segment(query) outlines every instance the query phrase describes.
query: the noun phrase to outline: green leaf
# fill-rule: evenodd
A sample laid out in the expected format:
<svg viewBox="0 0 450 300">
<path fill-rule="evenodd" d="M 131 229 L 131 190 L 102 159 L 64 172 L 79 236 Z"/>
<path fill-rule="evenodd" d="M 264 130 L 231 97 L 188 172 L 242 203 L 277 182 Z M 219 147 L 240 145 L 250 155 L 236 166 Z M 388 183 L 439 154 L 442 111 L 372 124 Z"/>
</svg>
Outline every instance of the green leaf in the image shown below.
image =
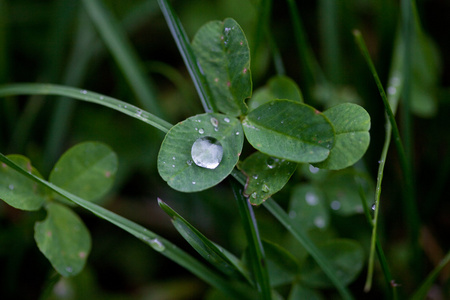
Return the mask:
<svg viewBox="0 0 450 300">
<path fill-rule="evenodd" d="M 262 240 L 263 246 L 266 255 L 267 261 L 270 280 L 271 285 L 274 286 L 285 285 L 283 284 L 291 283 L 299 273 L 299 264 L 297 260 L 285 249 L 278 245 L 265 240 Z"/>
<path fill-rule="evenodd" d="M 322 184 L 327 187 L 324 191 L 332 210 L 338 214 L 343 216 L 347 216 L 355 214 L 363 213 L 363 209 L 359 192 L 360 186 L 356 180 L 361 178 L 362 175 L 351 169 L 334 173 L 327 178 Z M 372 182 L 363 179 L 364 194 L 365 193 L 368 206 L 370 207 L 374 201 L 374 192 Z"/>
<path fill-rule="evenodd" d="M 159 206 L 172 218 L 172 222 L 177 230 L 190 245 L 204 258 L 219 270 L 228 275 L 240 278 L 245 277 L 248 281 L 250 277 L 248 271 L 240 260 L 223 248 L 214 243 L 207 238 L 173 209 L 161 200 L 158 199 Z"/>
<path fill-rule="evenodd" d="M 271 196 L 281 190 L 295 171 L 297 166 L 297 164 L 281 159 L 271 157 L 259 152 L 255 152 L 255 153 L 246 158 L 239 167 L 247 177 L 244 193 L 249 199 L 252 205 L 259 205 Z"/>
<path fill-rule="evenodd" d="M 368 131 L 370 128 L 370 117 L 366 110 L 357 104 L 345 103 L 336 106 L 325 111 L 323 114 L 330 120 L 334 127 L 336 136 L 336 142 L 327 159 L 319 163 L 313 165 L 320 168 L 335 170 L 342 169 L 352 165 L 358 161 L 365 154 L 370 142 L 370 136 Z"/>
<path fill-rule="evenodd" d="M 246 136 L 251 145 L 260 151 L 268 155 L 277 157 L 300 163 L 305 162 L 317 162 L 322 161 L 327 158 L 334 144 L 335 136 L 334 128 L 326 116 L 308 105 L 288 100 L 276 100 L 265 104 L 250 112 L 243 121 L 243 127 Z"/>
<path fill-rule="evenodd" d="M 209 86 L 215 103 L 219 111 L 234 116 L 243 115 L 248 111 L 244 99 L 251 97 L 252 85 L 250 70 L 250 55 L 248 43 L 243 31 L 237 22 L 232 19 L 228 18 L 223 21 L 213 21 L 208 23 L 201 27 L 195 36 L 192 43 L 192 48 Z"/>
<path fill-rule="evenodd" d="M 41 222 L 36 222 L 35 227 L 35 239 L 40 250 L 49 260 L 58 273 L 66 277 L 75 275 L 82 271 L 91 248 L 91 240 L 89 232 L 79 217 L 68 208 L 62 205 L 53 203 L 46 206 L 47 214 L 47 218 Z"/>
<path fill-rule="evenodd" d="M 31 180 L 18 173 L 3 163 L 0 166 L 0 199 L 1 199 L 11 206 L 16 208 L 29 211 L 38 210 L 42 205 L 46 199 L 46 193 L 44 188 Z M 30 160 L 24 156 L 18 155 L 8 155 L 7 157 L 23 169 L 41 178 L 43 178 L 34 167 L 32 167 Z"/>
<path fill-rule="evenodd" d="M 228 117 L 221 114 L 213 113 L 215 114 L 202 114 L 191 117 L 175 125 L 167 134 L 161 146 L 158 157 L 158 170 L 160 175 L 170 186 L 176 190 L 186 192 L 195 192 L 207 189 L 217 184 L 229 175 L 238 161 L 242 149 L 244 137 L 241 125 L 237 119 Z M 208 138 L 218 142 L 223 150 L 223 155 L 218 165 L 214 168 L 207 168 L 197 165 L 196 158 L 207 163 L 211 157 L 203 156 L 197 151 L 194 158 L 192 152 L 193 144 L 201 138 Z M 203 154 L 208 154 L 208 151 L 203 151 Z"/>
<path fill-rule="evenodd" d="M 318 246 L 322 254 L 330 260 L 332 267 L 335 271 L 338 278 L 345 285 L 347 285 L 356 279 L 362 268 L 364 263 L 364 253 L 360 244 L 353 240 L 341 239 L 337 239 L 328 241 Z M 309 256 L 301 266 L 300 270 L 301 276 L 301 282 L 311 287 L 322 288 L 328 288 L 334 286 L 329 279 L 323 272 L 314 260 Z"/>
<path fill-rule="evenodd" d="M 289 215 L 293 222 L 298 225 L 297 228 L 304 230 L 315 228 L 323 229 L 327 227 L 329 223 L 329 216 L 328 209 L 325 197 L 321 189 L 320 189 L 314 185 L 308 184 L 301 184 L 294 188 L 291 194 L 289 209 Z"/>
<path fill-rule="evenodd" d="M 73 147 L 63 154 L 54 167 L 50 175 L 49 181 L 71 193 L 90 201 L 97 200 L 108 192 L 114 181 L 115 174 L 118 166 L 118 160 L 116 155 L 109 147 L 104 144 L 96 142 L 84 142 Z"/>
<path fill-rule="evenodd" d="M 297 84 L 290 78 L 286 76 L 275 76 L 268 81 L 267 85 L 259 89 L 254 92 L 252 97 L 249 101 L 249 110 L 255 109 L 263 104 L 271 101 L 275 99 L 283 99 L 294 100 L 292 101 L 303 103 L 303 98 L 300 90 Z"/>
</svg>

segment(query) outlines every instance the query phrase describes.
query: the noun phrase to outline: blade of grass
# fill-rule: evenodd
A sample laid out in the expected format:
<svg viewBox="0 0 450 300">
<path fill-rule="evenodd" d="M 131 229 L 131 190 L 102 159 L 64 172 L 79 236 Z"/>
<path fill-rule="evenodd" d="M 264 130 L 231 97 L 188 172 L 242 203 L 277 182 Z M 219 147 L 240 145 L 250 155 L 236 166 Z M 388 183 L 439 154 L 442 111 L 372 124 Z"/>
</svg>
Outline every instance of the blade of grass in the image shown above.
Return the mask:
<svg viewBox="0 0 450 300">
<path fill-rule="evenodd" d="M 264 202 L 264 206 L 300 243 L 317 263 L 335 286 L 339 292 L 343 299 L 353 299 L 352 295 L 344 285 L 340 282 L 332 268 L 330 262 L 323 256 L 319 250 L 305 233 L 297 229 L 288 215 L 271 197 Z M 235 169 L 231 174 L 240 184 L 244 186 L 246 182 L 246 176 L 239 171 Z"/>
<path fill-rule="evenodd" d="M 100 0 L 82 0 L 83 4 L 97 30 L 123 73 L 125 78 L 132 89 L 136 97 L 144 108 L 153 112 L 157 115 L 164 116 L 156 99 L 156 93 L 149 79 L 145 75 L 136 52 L 127 38 L 122 28 L 114 18 L 104 6 Z"/>
<path fill-rule="evenodd" d="M 158 0 L 160 8 L 166 20 L 168 26 L 190 75 L 193 81 L 195 87 L 198 93 L 205 112 L 209 113 L 212 112 L 216 112 L 216 108 L 214 107 L 212 97 L 204 76 L 190 45 L 188 37 L 178 17 L 167 0 Z"/>
<path fill-rule="evenodd" d="M 92 213 L 126 231 L 144 242 L 160 253 L 188 270 L 212 286 L 237 299 L 242 298 L 243 293 L 234 287 L 224 278 L 219 276 L 197 260 L 167 240 L 152 232 L 142 226 L 131 221 L 91 202 L 87 201 L 64 190 L 51 183 L 32 174 L 21 168 L 2 154 L 0 152 L 0 161 L 30 179 L 46 187 Z"/>
<path fill-rule="evenodd" d="M 249 259 L 251 262 L 255 283 L 261 299 L 268 300 L 272 299 L 270 282 L 268 274 L 267 262 L 262 244 L 260 238 L 256 220 L 252 207 L 248 199 L 243 196 L 243 191 L 242 186 L 239 186 L 236 181 L 231 180 L 232 189 L 237 202 L 239 211 L 246 236 L 248 244 L 249 255 L 250 255 Z"/>
<path fill-rule="evenodd" d="M 340 10 L 338 6 L 341 5 L 339 1 L 329 0 L 319 0 L 319 19 L 320 21 L 319 26 L 321 42 L 321 49 L 323 49 L 323 62 L 327 77 L 332 83 L 340 83 L 339 81 L 343 74 L 341 65 L 339 35 L 340 24 L 339 15 Z"/>
<path fill-rule="evenodd" d="M 391 299 L 396 300 L 398 299 L 397 290 L 397 286 L 394 281 L 385 255 L 383 249 L 379 240 L 378 236 L 372 232 L 372 239 L 375 235 L 376 241 L 375 240 L 377 254 L 384 276 L 387 288 L 391 294 Z M 372 221 L 372 217 L 368 206 L 366 198 L 365 193 L 361 184 L 359 184 L 359 192 L 364 212 L 369 225 L 372 231 L 374 226 Z M 391 129 L 389 128 L 386 133 L 386 141 L 389 146 L 390 140 L 390 135 Z M 372 276 L 373 271 L 367 272 Z M 378 175 L 382 177 L 383 171 Z M 373 264 L 368 267 L 373 269 Z M 381 187 L 376 186 L 378 190 L 378 187 L 381 191 Z M 369 252 L 372 256 L 373 251 Z M 372 259 L 368 261 L 373 261 L 373 257 Z M 373 240 L 371 244 L 373 246 Z M 371 284 L 372 279 L 369 283 Z M 387 124 L 389 127 L 391 125 Z M 387 145 L 386 149 L 389 147 Z M 370 289 L 370 286 L 367 288 Z M 384 162 L 383 167 L 384 169 Z M 387 155 L 387 149 L 386 152 Z M 378 179 L 377 182 L 378 185 Z M 368 281 L 367 280 L 366 285 Z"/>
<path fill-rule="evenodd" d="M 304 86 L 302 86 L 302 93 L 304 93 L 306 99 L 311 99 L 313 87 L 318 84 L 321 85 L 328 86 L 327 81 L 315 57 L 307 40 L 306 34 L 303 27 L 296 3 L 294 0 L 287 0 L 292 21 L 296 44 L 301 65 L 301 69 L 303 73 L 302 80 L 304 82 Z"/>
<path fill-rule="evenodd" d="M 426 299 L 427 293 L 431 287 L 431 286 L 441 271 L 450 261 L 450 250 L 446 255 L 441 261 L 437 267 L 428 275 L 426 279 L 414 294 L 412 298 L 413 300 L 417 300 Z"/>
<path fill-rule="evenodd" d="M 380 93 L 385 109 L 389 123 L 386 123 L 386 138 L 381 158 L 377 181 L 376 198 L 376 206 L 373 231 L 376 234 L 381 188 L 382 175 L 389 145 L 387 141 L 390 138 L 391 130 L 394 136 L 394 140 L 398 153 L 405 184 L 405 196 L 403 197 L 406 214 L 406 219 L 409 226 L 411 242 L 413 246 L 413 251 L 417 253 L 419 230 L 419 217 L 415 199 L 415 195 L 413 191 L 413 178 L 411 168 L 406 155 L 400 136 L 398 128 L 396 123 L 395 118 L 385 92 L 369 54 L 361 34 L 358 30 L 354 30 L 353 35 L 354 33 L 355 40 L 365 59 L 373 76 Z M 371 265 L 373 265 L 375 237 L 372 237 L 371 253 L 369 263 L 369 269 L 371 269 Z M 369 275 L 365 289 L 370 289 L 372 276 L 370 273 L 370 283 L 369 280 Z"/>
<path fill-rule="evenodd" d="M 272 4 L 272 0 L 261 0 L 257 5 L 257 17 L 256 24 L 254 32 L 254 38 L 252 50 L 251 57 L 256 58 L 259 48 L 261 45 L 264 38 L 267 34 L 269 30 L 270 19 L 270 15 Z"/>
<path fill-rule="evenodd" d="M 113 98 L 89 91 L 64 86 L 49 84 L 35 84 L 32 83 L 28 84 L 12 84 L 0 86 L 0 97 L 20 95 L 55 95 L 64 96 L 88 102 L 99 104 L 113 109 L 151 125 L 165 133 L 167 133 L 172 126 L 171 124 L 162 119 L 131 104 Z"/>
</svg>

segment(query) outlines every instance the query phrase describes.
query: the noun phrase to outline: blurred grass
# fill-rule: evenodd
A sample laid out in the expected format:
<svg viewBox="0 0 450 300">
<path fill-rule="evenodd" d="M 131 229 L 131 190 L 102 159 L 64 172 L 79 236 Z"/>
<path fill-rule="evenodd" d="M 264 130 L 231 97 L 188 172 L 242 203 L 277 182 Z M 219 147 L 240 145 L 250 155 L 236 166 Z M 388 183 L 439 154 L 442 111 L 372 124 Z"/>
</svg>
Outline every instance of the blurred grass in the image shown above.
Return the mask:
<svg viewBox="0 0 450 300">
<path fill-rule="evenodd" d="M 52 82 L 90 90 L 132 103 L 139 99 L 154 112 L 164 112 L 166 121 L 177 122 L 193 114 L 202 112 L 200 103 L 193 103 L 193 87 L 186 69 L 155 1 L 98 0 L 94 2 L 84 1 L 85 5 L 101 4 L 108 17 L 92 14 L 90 18 L 83 11 L 82 2 L 65 1 L 0 0 L 0 83 L 35 82 Z M 251 45 L 258 45 L 256 57 L 252 57 L 252 72 L 255 88 L 262 86 L 272 74 L 285 72 L 302 87 L 306 103 L 324 105 L 358 99 L 372 117 L 371 145 L 361 164 L 375 180 L 385 134 L 384 113 L 376 87 L 351 37 L 351 29 L 357 28 L 361 30 L 383 85 L 388 88 L 389 72 L 394 55 L 393 48 L 402 9 L 401 4 L 386 0 L 301 2 L 297 1 L 218 1 L 172 1 L 189 38 L 205 21 L 233 17 L 242 25 Z M 47 96 L 0 98 L 0 153 L 24 153 L 38 166 L 48 171 L 61 152 L 77 142 L 93 139 L 110 143 L 121 159 L 121 173 L 114 191 L 105 203 L 108 208 L 151 228 L 188 249 L 156 204 L 156 197 L 171 199 L 170 204 L 197 227 L 237 254 L 242 252 L 245 243 L 240 236 L 239 223 L 229 187 L 225 184 L 199 194 L 183 194 L 170 190 L 159 177 L 154 166 L 162 137 L 148 126 L 100 107 L 85 103 L 71 104 L 68 99 L 47 102 Z M 448 200 L 450 138 L 448 132 L 450 60 L 445 54 L 450 52 L 450 41 L 445 29 L 445 14 L 450 15 L 450 4 L 443 1 L 417 2 L 417 10 L 425 33 L 435 41 L 442 58 L 437 83 L 435 100 L 438 104 L 436 115 L 425 118 L 400 115 L 404 107 L 400 102 L 398 120 L 401 132 L 409 126 L 411 138 L 409 145 L 416 183 L 414 192 L 424 227 L 428 228 L 442 253 L 447 253 L 450 246 L 448 238 L 450 207 Z M 63 281 L 69 287 L 89 286 L 98 299 L 146 299 L 156 295 L 155 288 L 193 282 L 197 284 L 191 294 L 171 299 L 199 299 L 209 288 L 169 261 L 141 249 L 141 245 L 109 226 L 80 211 L 94 237 L 93 253 L 88 268 L 79 278 Z M 405 246 L 411 226 L 402 215 L 406 208 L 402 202 L 400 163 L 392 148 L 385 164 L 378 234 L 394 279 L 402 286 L 398 288 L 400 297 L 411 295 L 421 283 L 416 277 L 423 281 L 443 257 L 427 243 L 420 245 L 425 255 L 421 262 L 414 260 L 411 249 Z M 28 274 L 28 264 L 34 264 L 36 277 L 45 278 L 52 271 L 28 235 L 34 220 L 44 217 L 16 211 L 0 202 L 0 263 L 6 267 L 0 270 L 2 298 L 9 299 L 18 288 L 28 291 L 14 299 L 38 298 L 44 283 Z M 372 291 L 366 295 L 361 292 L 365 274 L 349 287 L 357 299 L 380 299 L 389 296 L 382 278 L 375 276 Z M 264 238 L 283 242 L 282 229 L 264 210 L 254 209 Z M 347 226 L 350 220 L 333 216 L 336 225 L 331 234 L 346 236 L 358 235 L 359 223 Z M 130 57 L 121 63 L 112 41 L 105 48 L 106 32 L 99 34 L 101 26 L 109 27 L 110 38 L 117 34 L 116 46 L 124 48 Z M 444 272 L 435 281 L 435 289 L 445 296 L 450 297 L 449 276 Z M 298 172 L 284 191 L 275 197 L 283 208 L 293 185 L 306 179 Z M 271 9 L 260 16 L 256 3 L 271 5 Z M 367 248 L 370 229 L 360 229 L 365 234 L 360 240 Z M 413 277 L 410 271 L 413 264 L 421 264 Z M 269 27 L 269 34 L 259 30 L 265 21 Z M 95 30 L 90 19 L 101 23 Z M 320 100 L 317 91 L 327 96 Z M 382 273 L 375 264 L 375 274 Z M 365 222 L 356 218 L 352 222 Z"/>
</svg>

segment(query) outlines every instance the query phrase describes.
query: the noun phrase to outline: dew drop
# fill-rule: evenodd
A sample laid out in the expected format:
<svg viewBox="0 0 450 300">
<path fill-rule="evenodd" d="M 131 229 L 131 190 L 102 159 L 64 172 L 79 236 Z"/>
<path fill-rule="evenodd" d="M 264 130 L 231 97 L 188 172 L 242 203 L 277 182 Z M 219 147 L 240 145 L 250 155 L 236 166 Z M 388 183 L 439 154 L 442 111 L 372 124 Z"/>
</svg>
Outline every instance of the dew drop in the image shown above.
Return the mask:
<svg viewBox="0 0 450 300">
<path fill-rule="evenodd" d="M 251 195 L 252 198 L 256 199 L 257 197 L 257 193 L 255 192 L 254 191 Z"/>
<path fill-rule="evenodd" d="M 256 180 L 257 178 L 258 180 L 258 174 L 256 174 L 251 177 Z"/>
<path fill-rule="evenodd" d="M 11 190 L 14 190 L 14 186 L 15 185 L 11 184 L 7 187 Z"/>
<path fill-rule="evenodd" d="M 376 205 L 374 202 L 371 207 L 371 210 L 374 211 L 376 210 Z"/>
<path fill-rule="evenodd" d="M 175 165 L 172 165 L 173 168 L 175 168 Z"/>
<path fill-rule="evenodd" d="M 314 219 L 314 225 L 319 228 L 324 228 L 325 226 L 325 219 L 323 217 L 319 216 Z"/>
<path fill-rule="evenodd" d="M 266 184 L 265 183 L 262 187 L 262 191 L 266 193 L 268 193 L 270 190 L 269 186 Z"/>
<path fill-rule="evenodd" d="M 275 166 L 275 159 L 274 159 L 271 157 L 269 157 L 266 162 L 267 164 L 267 166 L 269 169 L 273 169 Z"/>
<path fill-rule="evenodd" d="M 99 99 L 102 100 L 105 98 L 102 96 L 100 96 Z"/>
<path fill-rule="evenodd" d="M 333 201 L 332 201 L 330 205 L 333 210 L 339 210 L 341 206 L 341 203 L 339 201 L 335 200 Z"/>
<path fill-rule="evenodd" d="M 161 252 L 165 250 L 165 247 L 162 242 L 155 238 L 148 241 L 149 245 L 155 250 L 159 252 Z"/>
<path fill-rule="evenodd" d="M 226 117 L 225 119 L 224 117 L 224 120 L 226 123 L 230 123 L 230 119 Z"/>
<path fill-rule="evenodd" d="M 192 184 L 195 185 L 197 183 L 194 181 L 192 181 Z"/>
<path fill-rule="evenodd" d="M 309 171 L 314 174 L 318 173 L 320 169 L 316 167 L 312 166 L 314 165 L 309 165 Z"/>
<path fill-rule="evenodd" d="M 219 123 L 219 121 L 215 118 L 211 118 L 210 120 L 212 125 L 215 127 L 218 127 Z"/>
<path fill-rule="evenodd" d="M 289 217 L 292 219 L 294 219 L 297 215 L 296 211 L 292 210 L 290 211 L 289 212 Z"/>
<path fill-rule="evenodd" d="M 199 131 L 200 134 L 203 134 L 204 133 L 204 129 L 200 128 Z"/>
<path fill-rule="evenodd" d="M 79 92 L 85 95 L 87 94 L 87 91 L 86 90 L 82 90 Z"/>
<path fill-rule="evenodd" d="M 238 131 L 237 130 L 236 135 L 239 135 L 241 133 Z"/>
<path fill-rule="evenodd" d="M 193 161 L 191 160 L 187 160 L 186 164 L 187 162 L 187 165 L 191 166 L 189 165 L 192 165 Z"/>
<path fill-rule="evenodd" d="M 391 86 L 389 87 L 388 87 L 387 91 L 389 95 L 392 95 L 396 93 L 397 89 L 395 87 Z"/>
<path fill-rule="evenodd" d="M 311 192 L 307 192 L 305 196 L 305 199 L 308 204 L 312 206 L 313 206 L 317 205 L 319 201 L 318 202 L 318 198 L 317 195 Z"/>
<path fill-rule="evenodd" d="M 214 169 L 218 167 L 222 159 L 223 155 L 223 150 L 222 146 L 218 140 L 212 137 L 207 136 L 203 137 L 197 139 L 192 146 L 191 151 L 191 155 L 194 162 L 197 166 L 209 169 Z"/>
<path fill-rule="evenodd" d="M 73 272 L 73 268 L 69 266 L 68 265 L 65 269 L 68 273 L 72 273 Z"/>
<path fill-rule="evenodd" d="M 171 158 L 174 160 L 176 160 L 176 158 L 174 157 Z"/>
</svg>

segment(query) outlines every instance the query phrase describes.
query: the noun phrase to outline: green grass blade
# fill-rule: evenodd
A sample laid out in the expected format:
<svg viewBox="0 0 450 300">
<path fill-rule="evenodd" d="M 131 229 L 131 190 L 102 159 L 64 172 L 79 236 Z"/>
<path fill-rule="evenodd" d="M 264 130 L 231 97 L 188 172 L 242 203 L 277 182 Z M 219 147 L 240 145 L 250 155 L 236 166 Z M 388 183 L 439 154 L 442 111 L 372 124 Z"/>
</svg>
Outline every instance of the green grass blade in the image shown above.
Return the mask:
<svg viewBox="0 0 450 300">
<path fill-rule="evenodd" d="M 385 109 L 389 123 L 390 124 L 386 124 L 386 139 L 380 163 L 380 168 L 378 173 L 376 197 L 376 207 L 374 219 L 374 225 L 373 232 L 376 233 L 377 222 L 379 207 L 379 201 L 381 190 L 382 175 L 389 145 L 387 141 L 390 137 L 391 129 L 393 134 L 396 147 L 399 154 L 400 164 L 404 178 L 405 190 L 404 203 L 407 221 L 409 226 L 411 242 L 415 253 L 417 253 L 419 230 L 419 216 L 415 199 L 415 195 L 413 191 L 413 177 L 410 165 L 403 146 L 393 112 L 388 100 L 384 89 L 379 78 L 374 65 L 369 55 L 368 51 L 361 34 L 357 29 L 353 33 L 357 44 L 360 49 L 373 76 L 380 93 Z M 376 237 L 372 236 L 372 240 L 371 251 L 369 263 L 369 272 L 373 264 Z M 370 273 L 365 289 L 370 289 L 372 276 Z"/>
<path fill-rule="evenodd" d="M 128 83 L 139 101 L 144 108 L 153 112 L 157 115 L 162 116 L 162 112 L 156 98 L 154 89 L 151 85 L 149 78 L 146 77 L 141 65 L 140 66 L 138 55 L 127 38 L 123 30 L 118 23 L 102 4 L 101 0 L 83 0 L 84 6 L 100 35 L 122 71 Z"/>
<path fill-rule="evenodd" d="M 259 49 L 263 41 L 264 37 L 266 37 L 269 31 L 270 15 L 272 4 L 272 0 L 261 0 L 257 6 L 257 17 L 256 24 L 254 32 L 254 40 L 251 55 L 251 57 L 256 58 Z"/>
<path fill-rule="evenodd" d="M 192 79 L 199 96 L 204 109 L 206 113 L 217 112 L 213 104 L 211 93 L 209 90 L 205 77 L 200 69 L 186 33 L 178 17 L 167 0 L 158 0 L 159 5 L 178 48 L 185 64 Z"/>
<path fill-rule="evenodd" d="M 7 35 L 8 13 L 8 3 L 4 0 L 0 0 L 0 83 L 6 82 L 8 71 L 8 50 Z"/>
<path fill-rule="evenodd" d="M 30 179 L 48 188 L 101 218 L 113 224 L 131 234 L 144 242 L 163 255 L 177 263 L 191 272 L 206 282 L 236 299 L 241 299 L 242 292 L 231 286 L 227 280 L 213 272 L 208 268 L 188 254 L 167 240 L 150 231 L 142 226 L 116 214 L 102 207 L 74 195 L 22 169 L 4 155 L 0 153 L 0 161 Z"/>
<path fill-rule="evenodd" d="M 251 205 L 247 198 L 243 197 L 243 189 L 235 181 L 231 181 L 231 185 L 238 204 L 238 208 L 242 221 L 248 243 L 249 255 L 250 255 L 249 259 L 252 266 L 255 283 L 261 299 L 268 300 L 272 299 L 271 289 L 267 266 L 267 261 L 260 238 L 254 213 Z"/>
<path fill-rule="evenodd" d="M 302 76 L 302 80 L 306 83 L 301 87 L 305 97 L 305 99 L 311 99 L 312 91 L 314 85 L 319 84 L 324 85 L 328 85 L 327 81 L 315 57 L 309 44 L 298 12 L 298 8 L 294 0 L 287 0 L 292 21 L 293 25 L 293 29 L 295 37 L 296 46 L 298 51 L 299 59 L 301 64 Z"/>
<path fill-rule="evenodd" d="M 437 267 L 430 273 L 426 279 L 414 294 L 412 298 L 413 300 L 417 300 L 426 299 L 427 293 L 436 279 L 440 272 L 450 261 L 450 250 L 446 255 L 441 261 Z"/>
<path fill-rule="evenodd" d="M 318 249 L 306 234 L 297 229 L 295 225 L 292 223 L 291 219 L 288 215 L 273 199 L 269 198 L 263 204 L 268 211 L 293 235 L 296 240 L 298 240 L 305 249 L 314 259 L 335 286 L 341 295 L 343 299 L 353 299 L 352 295 L 346 287 L 341 283 L 332 269 L 328 260 L 322 255 Z M 246 181 L 245 175 L 235 169 L 232 173 L 233 176 L 240 184 L 245 185 Z"/>
<path fill-rule="evenodd" d="M 113 109 L 151 125 L 165 133 L 173 126 L 164 120 L 161 119 L 154 115 L 128 103 L 106 96 L 96 93 L 80 89 L 58 85 L 48 84 L 35 84 L 31 83 L 29 84 L 13 84 L 0 86 L 0 97 L 20 95 L 55 95 L 64 96 L 88 102 L 99 104 Z"/>
</svg>

